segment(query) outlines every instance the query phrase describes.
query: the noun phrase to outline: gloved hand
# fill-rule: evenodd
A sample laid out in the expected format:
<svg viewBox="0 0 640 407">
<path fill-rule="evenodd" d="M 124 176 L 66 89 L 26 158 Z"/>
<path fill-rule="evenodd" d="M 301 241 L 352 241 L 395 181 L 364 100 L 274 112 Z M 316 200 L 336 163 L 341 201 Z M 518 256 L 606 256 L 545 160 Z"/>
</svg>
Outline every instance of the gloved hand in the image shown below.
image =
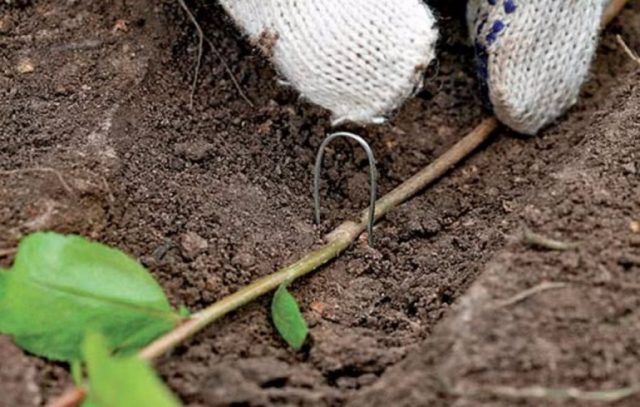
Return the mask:
<svg viewBox="0 0 640 407">
<path fill-rule="evenodd" d="M 435 56 L 435 47 L 438 35 L 434 16 L 422 0 L 220 0 L 224 7 L 257 45 L 271 58 L 282 75 L 307 99 L 328 109 L 333 113 L 334 124 L 346 121 L 365 123 L 379 123 L 420 87 L 424 71 Z M 468 0 L 467 15 L 470 35 L 476 50 L 479 76 L 483 82 L 496 116 L 509 127 L 521 133 L 533 134 L 558 117 L 576 101 L 581 86 L 587 76 L 597 42 L 600 18 L 609 0 Z"/>
</svg>

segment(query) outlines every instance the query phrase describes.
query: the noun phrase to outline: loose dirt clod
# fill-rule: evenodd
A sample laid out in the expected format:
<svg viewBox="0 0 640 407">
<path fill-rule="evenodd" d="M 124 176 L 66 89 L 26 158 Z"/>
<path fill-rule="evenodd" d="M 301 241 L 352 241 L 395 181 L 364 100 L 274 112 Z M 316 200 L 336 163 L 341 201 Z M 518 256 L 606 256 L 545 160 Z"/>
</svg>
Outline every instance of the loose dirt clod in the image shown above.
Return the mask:
<svg viewBox="0 0 640 407">
<path fill-rule="evenodd" d="M 195 259 L 199 255 L 206 251 L 208 247 L 208 241 L 196 233 L 191 231 L 185 233 L 181 235 L 180 240 L 180 245 L 183 254 L 186 258 L 191 259 Z"/>
<path fill-rule="evenodd" d="M 114 33 L 121 32 L 125 32 L 125 33 L 129 31 L 129 23 L 127 20 L 121 19 L 117 19 L 113 26 L 112 31 Z"/>
</svg>

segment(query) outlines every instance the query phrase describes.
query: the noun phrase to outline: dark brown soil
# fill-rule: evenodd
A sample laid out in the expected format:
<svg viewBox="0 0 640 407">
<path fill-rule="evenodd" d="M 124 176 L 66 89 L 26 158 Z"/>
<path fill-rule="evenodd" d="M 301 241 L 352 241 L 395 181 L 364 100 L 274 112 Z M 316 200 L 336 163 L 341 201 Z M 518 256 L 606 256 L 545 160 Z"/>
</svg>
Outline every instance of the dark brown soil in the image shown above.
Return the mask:
<svg viewBox="0 0 640 407">
<path fill-rule="evenodd" d="M 613 389 L 640 384 L 640 125 L 640 67 L 622 51 L 614 36 L 620 34 L 632 49 L 640 49 L 640 4 L 632 3 L 605 32 L 592 77 L 578 106 L 537 138 L 521 138 L 501 129 L 488 145 L 430 189 L 395 211 L 376 227 L 376 248 L 361 240 L 335 262 L 291 287 L 311 325 L 312 343 L 300 354 L 285 348 L 268 319 L 268 299 L 262 299 L 214 325 L 158 362 L 159 371 L 187 406 L 240 405 L 548 405 L 550 400 L 501 396 L 496 393 L 535 386 L 589 390 Z M 322 240 L 323 234 L 367 204 L 366 156 L 359 150 L 338 142 L 326 156 L 322 226 L 313 226 L 310 190 L 314 154 L 323 137 L 330 131 L 327 113 L 298 99 L 296 93 L 275 83 L 277 75 L 262 56 L 243 40 L 215 2 L 190 2 L 206 32 L 254 104 L 252 108 L 239 95 L 219 58 L 207 48 L 192 108 L 189 93 L 197 50 L 194 30 L 174 0 L 88 2 L 43 0 L 0 6 L 0 171 L 0 249 L 14 246 L 21 235 L 41 229 L 80 233 L 124 249 L 147 264 L 175 303 L 198 309 L 293 260 Z M 462 2 L 431 1 L 440 14 L 442 30 L 439 58 L 419 96 L 408 103 L 388 126 L 356 130 L 372 141 L 379 163 L 382 194 L 439 156 L 485 116 L 474 76 L 472 51 L 465 40 Z M 0 405 L 39 405 L 64 391 L 70 382 L 66 368 L 24 354 L 5 337 L 0 342 Z M 581 242 L 577 251 L 557 252 L 532 248 L 521 240 L 524 226 L 552 238 Z M 537 293 L 519 302 L 500 306 L 501 301 L 546 281 L 567 283 L 564 287 Z M 638 405 L 640 396 L 632 396 L 616 405 Z"/>
</svg>

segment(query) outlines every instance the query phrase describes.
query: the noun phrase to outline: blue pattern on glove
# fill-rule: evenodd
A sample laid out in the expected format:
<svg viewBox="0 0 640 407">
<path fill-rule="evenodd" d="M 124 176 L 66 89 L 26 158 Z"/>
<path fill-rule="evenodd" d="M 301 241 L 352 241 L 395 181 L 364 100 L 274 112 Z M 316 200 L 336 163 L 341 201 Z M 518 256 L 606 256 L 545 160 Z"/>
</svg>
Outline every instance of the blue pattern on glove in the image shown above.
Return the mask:
<svg viewBox="0 0 640 407">
<path fill-rule="evenodd" d="M 488 88 L 489 72 L 489 48 L 498 41 L 499 37 L 507 28 L 507 24 L 503 21 L 499 19 L 493 21 L 489 21 L 488 13 L 480 17 L 477 23 L 476 33 L 475 50 L 477 61 L 477 74 L 481 81 L 481 89 L 483 100 L 491 107 Z M 502 6 L 506 14 L 513 14 L 517 9 L 516 0 L 502 0 Z M 498 5 L 498 0 L 487 0 L 489 4 L 494 7 Z M 488 23 L 491 27 L 488 33 L 483 36 L 482 34 Z"/>
</svg>

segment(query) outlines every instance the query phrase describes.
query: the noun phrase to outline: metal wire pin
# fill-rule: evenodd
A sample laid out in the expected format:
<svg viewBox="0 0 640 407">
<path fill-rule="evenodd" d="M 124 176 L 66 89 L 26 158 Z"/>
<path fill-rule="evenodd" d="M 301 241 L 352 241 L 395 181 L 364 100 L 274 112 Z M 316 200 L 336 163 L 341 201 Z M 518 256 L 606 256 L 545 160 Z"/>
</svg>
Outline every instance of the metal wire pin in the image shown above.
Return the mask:
<svg viewBox="0 0 640 407">
<path fill-rule="evenodd" d="M 373 246 L 373 228 L 375 221 L 375 206 L 377 194 L 377 171 L 373 152 L 368 143 L 361 137 L 352 133 L 346 132 L 339 132 L 328 135 L 320 146 L 317 154 L 314 171 L 314 183 L 313 192 L 315 216 L 315 220 L 316 224 L 320 223 L 320 178 L 325 147 L 335 138 L 342 137 L 349 138 L 358 142 L 365 152 L 368 158 L 370 179 L 370 200 L 368 222 L 367 229 L 369 246 Z"/>
</svg>

